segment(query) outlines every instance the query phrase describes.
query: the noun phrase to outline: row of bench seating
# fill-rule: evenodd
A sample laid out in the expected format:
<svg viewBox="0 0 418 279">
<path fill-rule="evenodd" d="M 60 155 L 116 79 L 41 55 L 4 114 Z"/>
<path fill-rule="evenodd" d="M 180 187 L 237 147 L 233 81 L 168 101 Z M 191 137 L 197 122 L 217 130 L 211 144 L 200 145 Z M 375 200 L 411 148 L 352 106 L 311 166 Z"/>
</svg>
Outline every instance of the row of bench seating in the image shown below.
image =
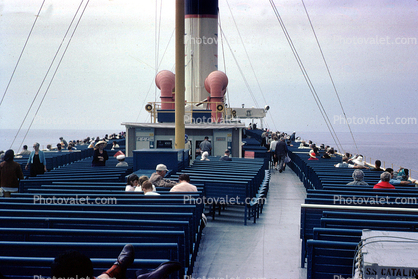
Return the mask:
<svg viewBox="0 0 418 279">
<path fill-rule="evenodd" d="M 172 277 L 177 278 L 192 274 L 202 233 L 202 222 L 201 217 L 205 206 L 201 201 L 204 194 L 206 198 L 233 196 L 245 201 L 248 197 L 250 202 L 245 204 L 244 223 L 251 217 L 258 218 L 262 210 L 262 200 L 267 196 L 270 174 L 266 169 L 266 162 L 262 159 L 247 160 L 234 158 L 232 162 L 217 162 L 206 163 L 201 160 L 182 172 L 191 173 L 193 183 L 197 185 L 199 192 L 187 193 L 170 193 L 168 188 L 157 188 L 160 196 L 145 196 L 140 192 L 125 192 L 125 178 L 132 172 L 132 168 L 115 168 L 116 158 L 110 157 L 106 167 L 91 168 L 91 157 L 51 170 L 45 174 L 23 181 L 20 193 L 12 194 L 12 198 L 0 200 L 0 236 L 2 236 L 0 252 L 0 272 L 12 278 L 31 278 L 35 275 L 46 277 L 50 275 L 49 267 L 54 257 L 67 248 L 76 248 L 91 258 L 95 268 L 95 274 L 99 274 L 111 265 L 125 243 L 132 243 L 137 251 L 135 263 L 127 271 L 131 276 L 137 268 L 146 270 L 154 268 L 164 261 L 173 260 L 181 262 L 184 268 Z M 179 174 L 172 174 L 171 179 L 177 179 Z"/>
<path fill-rule="evenodd" d="M 57 168 L 35 177 L 29 177 L 21 181 L 19 192 L 26 192 L 28 188 L 36 188 L 42 185 L 52 184 L 54 182 L 107 182 L 124 182 L 126 176 L 132 172 L 132 158 L 127 159 L 129 166 L 127 167 L 115 167 L 118 161 L 113 157 L 109 157 L 109 159 L 104 167 L 92 167 L 91 164 L 91 157 L 76 162 L 76 163 L 67 165 Z"/>
<path fill-rule="evenodd" d="M 193 183 L 204 183 L 204 196 L 209 206 L 210 213 L 214 220 L 216 210 L 220 213 L 222 208 L 225 209 L 228 204 L 234 204 L 243 205 L 244 209 L 244 224 L 247 225 L 247 220 L 252 218 L 254 223 L 262 211 L 262 207 L 267 196 L 270 178 L 270 174 L 269 170 L 265 170 L 266 164 L 265 159 L 247 159 L 233 158 L 232 161 L 225 162 L 217 160 L 205 161 L 194 161 L 193 165 L 185 169 L 170 177 L 175 178 L 182 173 L 188 173 Z"/>
<path fill-rule="evenodd" d="M 201 197 L 202 192 L 186 193 L 171 193 L 166 189 L 158 189 L 160 196 L 145 196 L 140 192 L 125 192 L 125 177 L 133 170 L 129 168 L 101 167 L 91 168 L 91 158 L 87 158 L 24 181 L 23 192 L 12 194 L 12 198 L 0 199 L 0 247 L 0 272 L 11 278 L 32 278 L 36 275 L 46 277 L 50 277 L 50 266 L 54 257 L 66 249 L 77 249 L 91 258 L 97 275 L 110 267 L 125 244 L 130 243 L 135 246 L 136 258 L 133 264 L 128 270 L 128 276 L 133 277 L 136 270 L 141 269 L 145 272 L 168 260 L 179 261 L 184 268 L 171 278 L 176 278 L 192 274 L 202 231 L 201 217 L 203 212 L 203 204 L 190 202 Z"/>
<path fill-rule="evenodd" d="M 72 152 L 65 151 L 61 152 L 51 151 L 52 152 L 44 151 L 47 165 L 46 166 L 48 171 L 58 168 L 89 157 L 93 156 L 93 149 L 83 149 L 81 150 L 76 150 Z M 27 177 L 30 175 L 29 170 L 25 170 L 29 156 L 25 154 L 25 156 L 19 158 L 15 158 L 14 161 L 18 162 L 21 166 L 24 176 Z"/>
<path fill-rule="evenodd" d="M 301 207 L 301 218 L 300 237 L 302 241 L 301 256 L 301 264 L 303 268 L 307 260 L 307 278 L 352 278 L 352 273 L 355 253 L 361 239 L 362 231 L 366 229 L 393 231 L 418 231 L 418 220 L 415 216 L 418 212 L 418 189 L 410 187 L 396 187 L 396 190 L 373 189 L 373 185 L 379 180 L 380 172 L 368 170 L 362 170 L 365 174 L 365 179 L 369 186 L 347 186 L 346 184 L 353 180 L 351 176 L 353 169 L 342 169 L 333 167 L 342 158 L 322 159 L 315 161 L 308 160 L 308 150 L 302 151 L 296 148 L 291 148 L 290 156 L 292 160 L 290 167 L 297 173 L 307 190 L 307 197 Z"/>
</svg>

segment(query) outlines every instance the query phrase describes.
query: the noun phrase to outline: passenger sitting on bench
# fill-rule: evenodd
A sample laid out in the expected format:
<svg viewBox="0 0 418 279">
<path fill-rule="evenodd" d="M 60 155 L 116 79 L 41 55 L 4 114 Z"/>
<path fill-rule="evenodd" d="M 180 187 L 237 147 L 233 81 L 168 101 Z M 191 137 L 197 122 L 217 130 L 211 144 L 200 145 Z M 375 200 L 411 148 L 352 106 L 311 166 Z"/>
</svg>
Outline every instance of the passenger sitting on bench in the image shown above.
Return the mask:
<svg viewBox="0 0 418 279">
<path fill-rule="evenodd" d="M 116 167 L 127 167 L 129 166 L 127 162 L 125 160 L 126 156 L 125 158 L 125 155 L 121 155 L 123 154 L 119 155 L 115 158 L 118 160 L 118 164 L 117 162 Z"/>
<path fill-rule="evenodd" d="M 320 160 L 315 156 L 318 156 L 319 155 L 318 150 L 318 149 L 319 148 L 315 147 L 309 152 L 309 156 L 310 156 L 308 160 Z"/>
<path fill-rule="evenodd" d="M 204 161 L 210 161 L 210 159 L 208 159 L 209 153 L 206 151 L 202 153 L 201 160 Z"/>
<path fill-rule="evenodd" d="M 375 163 L 375 167 L 370 169 L 373 171 L 384 171 L 381 167 L 381 162 L 380 160 L 376 160 Z"/>
<path fill-rule="evenodd" d="M 135 174 L 131 174 L 127 179 L 127 184 L 125 188 L 125 191 L 134 191 L 138 185 L 138 181 L 139 179 L 137 175 Z"/>
<path fill-rule="evenodd" d="M 143 176 L 139 177 L 138 184 L 135 189 L 135 191 L 143 191 L 142 188 L 143 183 L 149 180 L 149 178 L 145 175 L 141 175 Z M 154 185 L 152 185 L 152 189 L 153 189 L 152 191 L 156 192 L 156 189 Z"/>
<path fill-rule="evenodd" d="M 220 160 L 221 161 L 231 161 L 233 160 L 229 157 L 230 155 L 230 151 L 228 150 L 226 150 L 224 154 L 225 155 L 221 157 Z"/>
<path fill-rule="evenodd" d="M 189 175 L 185 174 L 181 174 L 179 177 L 179 184 L 177 184 L 171 188 L 170 192 L 197 192 L 197 187 L 189 183 L 190 182 L 190 178 Z"/>
<path fill-rule="evenodd" d="M 349 164 L 348 161 L 349 161 L 347 156 L 343 156 L 342 161 L 342 163 L 337 163 L 339 164 L 334 165 L 335 167 L 344 168 L 353 168 L 357 169 L 364 168 L 368 169 L 369 168 L 365 166 Z"/>
<path fill-rule="evenodd" d="M 364 181 L 364 175 L 363 171 L 359 169 L 355 169 L 352 174 L 354 181 L 347 183 L 347 185 L 352 186 L 368 186 L 368 183 Z"/>
<path fill-rule="evenodd" d="M 166 166 L 163 164 L 159 164 L 156 168 L 156 172 L 154 172 L 151 176 L 149 180 L 152 184 L 158 187 L 171 187 L 175 185 L 177 183 L 174 181 L 172 181 L 164 178 L 168 170 Z"/>
<path fill-rule="evenodd" d="M 391 178 L 391 174 L 388 172 L 383 172 L 380 176 L 381 180 L 375 185 L 374 185 L 373 189 L 395 189 L 395 187 L 391 184 L 389 182 Z"/>
<path fill-rule="evenodd" d="M 77 251 L 73 250 L 67 250 L 56 257 L 51 267 L 52 278 L 63 278 L 61 279 L 80 278 L 91 279 L 95 278 L 93 272 L 93 266 L 91 261 L 88 257 Z M 112 267 L 96 278 L 99 279 L 114 279 L 112 278 L 121 279 L 126 278 L 125 274 L 127 269 L 134 261 L 134 247 L 130 244 L 124 245 L 124 247 Z M 152 279 L 167 278 L 169 274 L 173 273 L 181 269 L 181 263 L 174 261 L 170 261 L 161 264 L 159 267 L 150 273 L 142 274 L 136 277 L 138 279 Z"/>
<path fill-rule="evenodd" d="M 141 188 L 142 186 L 142 190 L 144 193 L 144 195 L 160 195 L 160 194 L 154 191 L 153 190 L 153 186 L 150 181 L 146 181 L 142 184 Z"/>
<path fill-rule="evenodd" d="M 386 170 L 385 171 L 390 173 L 391 174 L 391 178 L 388 182 L 394 186 L 410 185 L 415 183 L 416 181 L 417 180 L 412 180 L 402 181 L 395 178 L 397 177 L 394 177 L 394 172 L 392 168 L 386 168 Z"/>
</svg>

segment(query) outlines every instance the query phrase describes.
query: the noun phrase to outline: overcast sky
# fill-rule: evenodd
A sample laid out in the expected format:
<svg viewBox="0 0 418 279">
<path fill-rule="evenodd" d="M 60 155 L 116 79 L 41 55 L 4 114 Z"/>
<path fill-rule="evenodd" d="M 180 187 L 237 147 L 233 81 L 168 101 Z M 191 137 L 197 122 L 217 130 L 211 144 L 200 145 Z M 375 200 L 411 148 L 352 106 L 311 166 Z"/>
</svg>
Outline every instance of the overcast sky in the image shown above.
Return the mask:
<svg viewBox="0 0 418 279">
<path fill-rule="evenodd" d="M 165 69 L 174 71 L 174 0 L 91 0 L 88 5 L 31 129 L 108 129 L 112 131 L 122 130 L 121 122 L 149 122 L 149 116 L 143 106 L 149 101 L 159 100 L 159 90 L 155 88 L 154 78 L 157 71 Z M 353 131 L 402 132 L 417 132 L 418 68 L 418 0 L 354 0 L 348 1 L 304 0 L 347 116 Z M 327 131 L 326 125 L 298 66 L 275 15 L 269 1 L 219 0 L 220 20 L 226 37 L 250 88 L 248 89 L 228 45 L 219 45 L 219 70 L 225 71 L 229 79 L 228 91 L 230 107 L 255 106 L 250 91 L 254 95 L 260 107 L 271 106 L 266 121 L 269 129 L 289 131 Z M 73 17 L 81 1 L 67 0 L 46 0 L 0 109 L 0 129 L 17 129 L 21 124 Z M 349 131 L 343 120 L 341 108 L 329 78 L 301 1 L 297 0 L 274 0 L 278 10 L 332 124 L 337 131 Z M 3 95 L 30 30 L 43 0 L 0 0 L 0 97 Z M 28 127 L 45 92 L 68 39 L 67 39 L 42 87 L 23 128 Z M 156 47 L 158 43 L 158 60 L 156 64 Z M 157 29 L 156 22 L 161 24 Z"/>
</svg>

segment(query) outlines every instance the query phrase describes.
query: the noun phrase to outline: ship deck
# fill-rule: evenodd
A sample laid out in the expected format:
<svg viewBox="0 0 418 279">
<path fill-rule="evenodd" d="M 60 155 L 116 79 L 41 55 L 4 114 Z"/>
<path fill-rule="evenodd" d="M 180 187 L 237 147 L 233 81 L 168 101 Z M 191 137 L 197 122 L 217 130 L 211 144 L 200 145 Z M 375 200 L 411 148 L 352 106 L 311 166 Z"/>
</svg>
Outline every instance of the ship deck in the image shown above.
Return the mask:
<svg viewBox="0 0 418 279">
<path fill-rule="evenodd" d="M 291 169 L 287 168 L 283 173 L 273 170 L 266 204 L 256 224 L 249 222 L 247 226 L 243 226 L 242 215 L 242 207 L 230 206 L 213 220 L 208 216 L 208 224 L 203 233 L 196 264 L 194 268 L 193 279 L 202 278 L 229 278 L 261 278 L 265 279 L 280 278 L 306 278 L 306 268 L 300 268 L 300 253 L 301 249 L 300 232 L 300 206 L 304 201 L 306 194 L 305 188 Z"/>
</svg>

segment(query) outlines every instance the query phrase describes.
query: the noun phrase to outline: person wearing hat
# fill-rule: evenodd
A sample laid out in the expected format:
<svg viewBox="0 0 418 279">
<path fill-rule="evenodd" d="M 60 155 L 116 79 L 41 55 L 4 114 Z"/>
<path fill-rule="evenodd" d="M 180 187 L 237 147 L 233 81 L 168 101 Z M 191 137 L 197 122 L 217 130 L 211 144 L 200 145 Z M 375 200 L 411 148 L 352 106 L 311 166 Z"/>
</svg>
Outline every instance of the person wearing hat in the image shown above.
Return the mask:
<svg viewBox="0 0 418 279">
<path fill-rule="evenodd" d="M 125 160 L 126 156 L 125 158 L 125 155 L 121 155 L 123 154 L 119 155 L 115 158 L 119 161 L 116 165 L 116 167 L 128 167 L 128 163 Z"/>
<path fill-rule="evenodd" d="M 8 149 L 4 155 L 4 160 L 0 165 L 0 186 L 4 196 L 6 197 L 10 197 L 10 193 L 14 192 L 18 192 L 19 185 L 19 181 L 23 179 L 23 173 L 21 167 L 19 163 L 13 161 L 14 157 L 14 152 L 12 149 Z"/>
<path fill-rule="evenodd" d="M 368 183 L 364 181 L 364 173 L 363 171 L 359 169 L 355 169 L 352 174 L 354 181 L 347 183 L 347 185 L 352 186 L 368 186 Z"/>
<path fill-rule="evenodd" d="M 320 160 L 316 157 L 318 153 L 318 150 L 315 146 L 312 150 L 310 150 L 309 154 L 310 158 L 307 160 Z"/>
<path fill-rule="evenodd" d="M 177 182 L 167 179 L 164 178 L 168 170 L 166 166 L 163 164 L 158 164 L 156 168 L 156 172 L 154 172 L 151 176 L 149 180 L 152 184 L 158 187 L 173 187 L 176 183 Z"/>
<path fill-rule="evenodd" d="M 95 144 L 93 156 L 92 166 L 105 166 L 106 162 L 108 159 L 108 155 L 106 150 L 104 150 L 104 148 L 107 144 L 106 141 L 100 140 L 102 141 L 99 141 Z"/>
</svg>

